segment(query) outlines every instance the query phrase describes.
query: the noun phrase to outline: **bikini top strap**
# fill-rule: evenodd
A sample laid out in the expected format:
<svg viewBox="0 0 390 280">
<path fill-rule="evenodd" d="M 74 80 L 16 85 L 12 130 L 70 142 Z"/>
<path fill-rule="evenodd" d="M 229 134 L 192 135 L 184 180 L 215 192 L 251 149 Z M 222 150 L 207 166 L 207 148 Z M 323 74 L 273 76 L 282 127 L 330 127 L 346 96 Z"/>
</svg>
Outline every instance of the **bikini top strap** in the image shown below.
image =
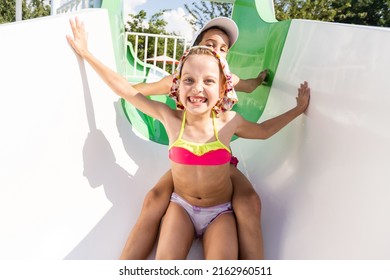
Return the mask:
<svg viewBox="0 0 390 280">
<path fill-rule="evenodd" d="M 215 120 L 216 118 L 215 113 L 216 112 L 212 111 L 212 120 L 214 129 L 214 133 L 217 141 L 220 141 L 218 135 L 218 131 L 216 126 L 216 122 Z M 185 123 L 186 119 L 186 111 L 183 111 L 183 117 L 182 122 L 181 129 L 179 133 L 178 139 L 181 139 L 184 132 Z"/>
<path fill-rule="evenodd" d="M 184 110 L 183 113 L 182 123 L 180 132 L 179 133 L 178 139 L 181 139 L 184 131 L 184 129 L 186 118 L 186 110 Z"/>
<path fill-rule="evenodd" d="M 216 119 L 214 110 L 212 110 L 212 117 L 214 129 L 214 133 L 217 141 L 220 141 L 218 135 L 218 131 L 216 125 L 215 119 Z"/>
</svg>

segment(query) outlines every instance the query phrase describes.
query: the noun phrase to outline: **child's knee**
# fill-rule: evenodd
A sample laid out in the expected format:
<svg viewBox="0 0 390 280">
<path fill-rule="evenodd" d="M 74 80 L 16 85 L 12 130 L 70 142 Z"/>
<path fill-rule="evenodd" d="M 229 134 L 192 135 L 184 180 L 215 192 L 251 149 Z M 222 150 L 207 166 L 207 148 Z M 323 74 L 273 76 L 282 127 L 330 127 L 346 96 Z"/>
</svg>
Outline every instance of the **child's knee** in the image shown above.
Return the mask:
<svg viewBox="0 0 390 280">
<path fill-rule="evenodd" d="M 146 195 L 144 201 L 144 208 L 156 208 L 156 205 L 163 204 L 164 204 L 168 205 L 170 198 L 170 197 L 169 193 L 164 192 L 157 188 L 152 188 Z"/>
<path fill-rule="evenodd" d="M 173 187 L 171 183 L 166 180 L 160 179 L 160 180 L 152 189 L 148 191 L 144 200 L 147 205 L 147 206 L 152 205 L 160 201 L 169 201 L 171 195 L 173 191 Z"/>
<path fill-rule="evenodd" d="M 144 207 L 148 208 L 153 206 L 158 199 L 159 195 L 159 191 L 154 189 L 151 189 L 146 195 L 144 199 Z"/>
<path fill-rule="evenodd" d="M 168 185 L 164 184 L 158 184 L 150 190 L 146 195 L 144 199 L 143 206 L 141 211 L 141 215 L 145 220 L 145 218 L 150 219 L 156 219 L 161 220 L 166 211 L 169 204 L 172 191 L 172 187 Z"/>
<path fill-rule="evenodd" d="M 242 194 L 236 197 L 233 196 L 233 206 L 236 216 L 250 216 L 254 215 L 256 216 L 260 216 L 261 212 L 261 200 L 258 194 L 254 191 L 250 192 L 248 192 L 244 194 Z"/>
</svg>

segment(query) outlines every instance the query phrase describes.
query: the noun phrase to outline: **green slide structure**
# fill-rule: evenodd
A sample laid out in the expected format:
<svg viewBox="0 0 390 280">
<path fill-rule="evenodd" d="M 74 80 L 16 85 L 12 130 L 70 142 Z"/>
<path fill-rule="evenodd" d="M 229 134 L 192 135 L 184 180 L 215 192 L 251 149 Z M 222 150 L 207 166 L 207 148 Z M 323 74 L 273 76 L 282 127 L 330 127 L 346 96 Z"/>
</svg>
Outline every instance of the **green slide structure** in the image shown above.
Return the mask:
<svg viewBox="0 0 390 280">
<path fill-rule="evenodd" d="M 265 259 L 270 260 L 354 260 L 359 265 L 362 260 L 390 260 L 390 223 L 390 175 L 388 171 L 390 150 L 390 96 L 389 92 L 390 28 L 385 28 L 296 19 L 284 22 L 276 22 L 271 0 L 236 0 L 232 16 L 240 30 L 239 42 L 230 50 L 228 59 L 233 71 L 242 78 L 254 77 L 265 67 L 271 71 L 268 83 L 250 94 L 239 93 L 239 103 L 233 108 L 252 121 L 268 120 L 296 106 L 297 86 L 307 80 L 312 91 L 310 105 L 306 111 L 272 137 L 262 142 L 238 138 L 230 145 L 239 161 L 238 168 L 248 179 L 261 200 L 261 222 Z M 92 53 L 107 66 L 122 74 L 130 64 L 129 50 L 124 48 L 123 0 L 104 0 L 100 9 L 85 9 L 70 13 L 0 25 L 0 38 L 8 38 L 0 43 L 0 73 L 3 91 L 0 108 L 2 139 L 0 147 L 0 199 L 0 217 L 2 224 L 0 235 L 0 259 L 26 261 L 35 268 L 24 270 L 26 278 L 31 276 L 31 271 L 40 273 L 31 260 L 117 260 L 132 226 L 136 223 L 144 198 L 159 179 L 170 168 L 166 145 L 165 132 L 160 124 L 124 103 L 89 65 L 78 58 L 64 37 L 72 32 L 68 20 L 78 16 L 85 24 Z M 201 239 L 195 239 L 187 259 L 204 259 Z M 383 269 L 376 269 L 379 279 L 390 272 L 383 261 Z M 16 269 L 0 269 L 0 275 L 13 275 Z M 173 104 L 172 100 L 162 95 L 160 102 Z M 241 193 L 250 192 L 236 184 Z M 347 266 L 344 274 L 354 270 Z M 331 279 L 335 270 L 328 269 Z M 155 249 L 148 258 L 155 258 Z"/>
<path fill-rule="evenodd" d="M 247 119 L 253 121 L 258 121 L 263 112 L 268 98 L 274 75 L 276 71 L 291 21 L 277 22 L 273 17 L 273 11 L 269 1 L 249 0 L 237 0 L 234 4 L 232 19 L 237 23 L 240 33 L 238 41 L 229 52 L 228 61 L 232 71 L 234 73 L 243 79 L 256 77 L 262 69 L 268 68 L 270 72 L 267 85 L 259 87 L 250 94 L 238 92 L 239 101 L 233 109 L 241 114 Z M 129 121 L 138 133 L 148 139 L 161 144 L 168 144 L 168 139 L 164 128 L 160 122 L 135 109 L 132 105 L 122 99 L 122 107 Z M 165 96 L 150 97 L 166 103 L 175 108 L 174 102 Z M 129 48 L 127 51 L 128 65 L 125 67 L 133 67 L 134 59 Z"/>
</svg>

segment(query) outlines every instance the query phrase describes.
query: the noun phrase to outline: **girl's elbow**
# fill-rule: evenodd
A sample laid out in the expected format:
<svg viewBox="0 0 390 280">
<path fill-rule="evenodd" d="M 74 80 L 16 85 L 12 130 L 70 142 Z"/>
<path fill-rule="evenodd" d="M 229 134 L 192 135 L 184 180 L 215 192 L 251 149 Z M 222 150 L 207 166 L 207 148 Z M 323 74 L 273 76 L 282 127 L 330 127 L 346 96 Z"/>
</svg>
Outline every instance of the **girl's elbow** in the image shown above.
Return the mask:
<svg viewBox="0 0 390 280">
<path fill-rule="evenodd" d="M 270 138 L 272 135 L 267 134 L 263 134 L 259 136 L 258 139 L 262 140 L 266 140 Z"/>
<path fill-rule="evenodd" d="M 274 135 L 274 132 L 269 130 L 262 130 L 260 134 L 259 135 L 259 139 L 266 140 L 270 138 Z"/>
<path fill-rule="evenodd" d="M 131 91 L 130 91 L 125 88 L 116 88 L 114 91 L 118 97 L 122 98 L 130 102 L 130 99 L 135 95 L 131 94 Z"/>
</svg>

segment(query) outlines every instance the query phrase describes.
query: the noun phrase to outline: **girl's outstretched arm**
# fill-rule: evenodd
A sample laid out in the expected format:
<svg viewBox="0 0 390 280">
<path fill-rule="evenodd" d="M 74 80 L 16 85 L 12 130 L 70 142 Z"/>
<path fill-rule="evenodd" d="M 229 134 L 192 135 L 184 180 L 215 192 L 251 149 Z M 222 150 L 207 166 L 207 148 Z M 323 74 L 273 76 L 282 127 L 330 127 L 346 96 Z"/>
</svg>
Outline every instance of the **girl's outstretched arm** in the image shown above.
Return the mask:
<svg viewBox="0 0 390 280">
<path fill-rule="evenodd" d="M 302 83 L 298 89 L 297 104 L 294 108 L 278 116 L 260 123 L 255 123 L 247 121 L 239 115 L 239 125 L 237 126 L 237 130 L 236 135 L 243 138 L 254 139 L 266 139 L 270 137 L 279 131 L 293 120 L 300 115 L 305 112 L 309 104 L 310 98 L 310 89 L 306 81 Z"/>
<path fill-rule="evenodd" d="M 70 19 L 70 23 L 73 35 L 73 37 L 69 35 L 66 36 L 67 40 L 77 54 L 83 59 L 87 61 L 109 87 L 119 96 L 125 99 L 131 103 L 137 108 L 147 114 L 160 120 L 164 119 L 160 113 L 169 111 L 169 107 L 162 103 L 153 101 L 146 98 L 136 89 L 123 77 L 106 66 L 90 53 L 87 46 L 87 40 L 84 25 L 85 24 L 76 17 L 75 20 Z"/>
<path fill-rule="evenodd" d="M 133 85 L 133 87 L 146 96 L 155 95 L 167 95 L 169 92 L 173 82 L 173 75 L 169 75 L 155 82 L 145 83 L 141 83 Z"/>
<path fill-rule="evenodd" d="M 259 86 L 265 81 L 268 75 L 268 69 L 265 69 L 260 72 L 256 78 L 242 79 L 237 76 L 233 73 L 233 81 L 235 90 L 238 91 L 247 93 L 251 93 Z"/>
</svg>

